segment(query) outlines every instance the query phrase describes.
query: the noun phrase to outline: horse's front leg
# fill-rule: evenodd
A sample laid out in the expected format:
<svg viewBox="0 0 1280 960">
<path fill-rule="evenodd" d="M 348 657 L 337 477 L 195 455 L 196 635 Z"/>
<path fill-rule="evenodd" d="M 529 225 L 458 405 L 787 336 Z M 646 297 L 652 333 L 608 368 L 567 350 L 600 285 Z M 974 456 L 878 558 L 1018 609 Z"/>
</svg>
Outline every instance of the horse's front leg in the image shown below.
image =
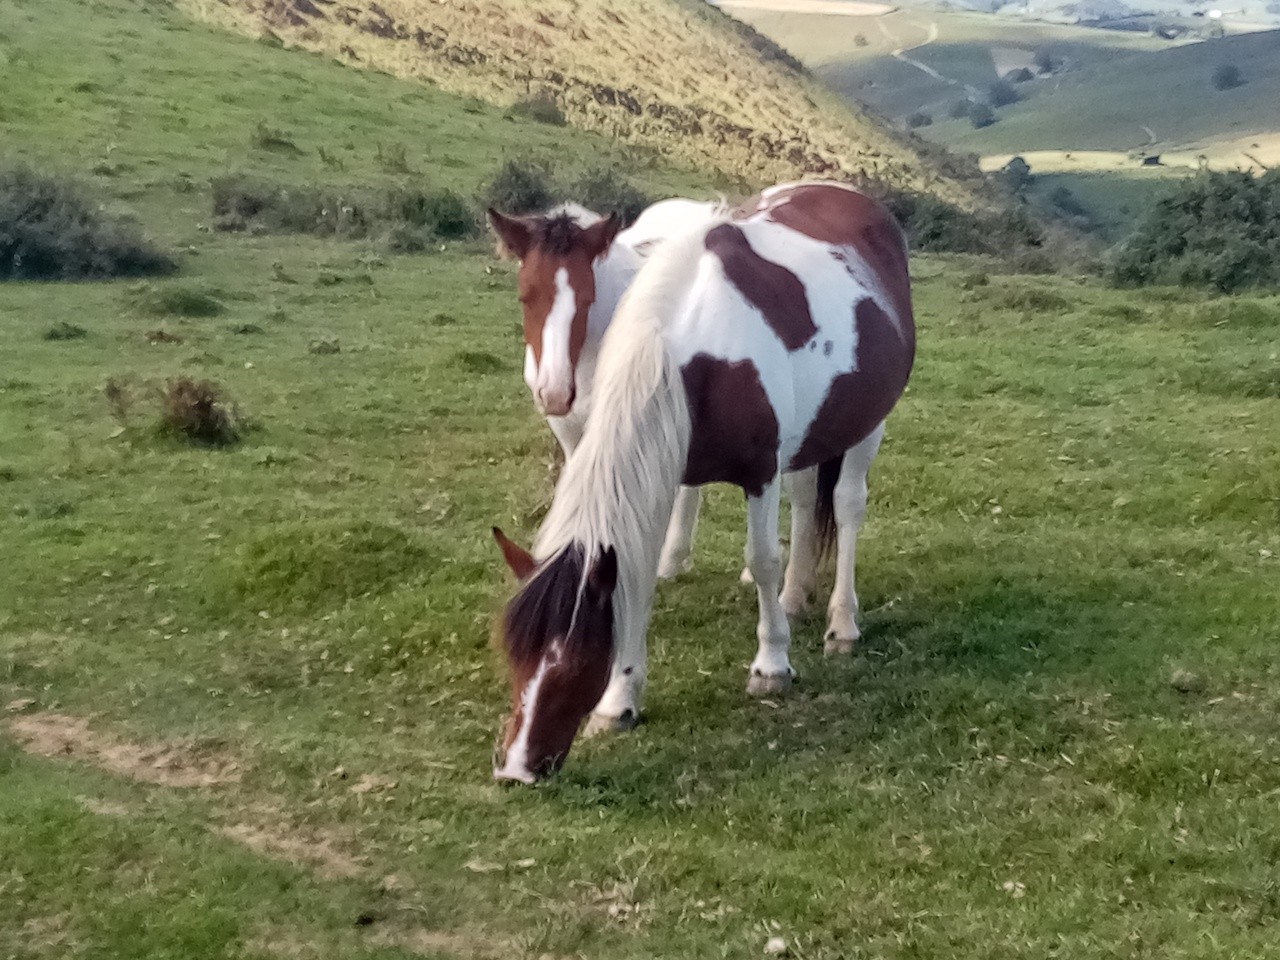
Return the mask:
<svg viewBox="0 0 1280 960">
<path fill-rule="evenodd" d="M 617 652 L 611 670 L 611 676 L 606 691 L 588 719 L 584 732 L 585 737 L 603 733 L 622 732 L 634 728 L 639 722 L 646 677 L 647 645 L 642 637 L 631 649 Z"/>
<path fill-rule="evenodd" d="M 789 661 L 790 631 L 788 620 L 779 598 L 782 570 L 781 550 L 778 539 L 778 531 L 781 483 L 776 475 L 759 495 L 748 499 L 748 531 L 746 551 L 746 561 L 757 588 L 759 611 L 757 634 L 759 647 L 751 667 L 747 691 L 751 696 L 762 696 L 784 692 L 790 688 L 795 675 Z"/>
<path fill-rule="evenodd" d="M 660 556 L 658 574 L 659 579 L 672 579 L 689 568 L 693 539 L 698 517 L 701 495 L 698 487 L 683 486 L 679 489 Z"/>
<path fill-rule="evenodd" d="M 585 416 L 579 415 L 576 409 L 564 416 L 558 417 L 547 417 L 547 422 L 561 447 L 566 461 L 571 457 L 582 437 L 585 424 Z"/>
</svg>

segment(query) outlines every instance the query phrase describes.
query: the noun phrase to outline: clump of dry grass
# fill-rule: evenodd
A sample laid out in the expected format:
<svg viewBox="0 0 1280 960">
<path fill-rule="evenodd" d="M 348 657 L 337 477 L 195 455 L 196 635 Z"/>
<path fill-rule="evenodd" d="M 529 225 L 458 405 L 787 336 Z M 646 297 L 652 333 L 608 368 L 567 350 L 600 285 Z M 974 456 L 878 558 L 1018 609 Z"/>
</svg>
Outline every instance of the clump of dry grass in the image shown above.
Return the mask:
<svg viewBox="0 0 1280 960">
<path fill-rule="evenodd" d="M 161 412 L 161 426 L 164 431 L 200 443 L 217 446 L 226 446 L 236 443 L 242 436 L 244 423 L 235 405 L 220 386 L 210 381 L 181 377 L 166 382 L 159 392 Z"/>
</svg>

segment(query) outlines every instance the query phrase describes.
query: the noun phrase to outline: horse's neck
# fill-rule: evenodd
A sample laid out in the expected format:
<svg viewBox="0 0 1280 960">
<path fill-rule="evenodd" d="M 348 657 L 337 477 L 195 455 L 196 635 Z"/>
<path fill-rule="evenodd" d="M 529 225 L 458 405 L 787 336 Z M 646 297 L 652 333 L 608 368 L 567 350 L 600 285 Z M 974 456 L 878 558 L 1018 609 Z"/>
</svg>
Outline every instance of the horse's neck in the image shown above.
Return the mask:
<svg viewBox="0 0 1280 960">
<path fill-rule="evenodd" d="M 595 265 L 596 300 L 589 311 L 587 343 L 583 350 L 590 349 L 593 355 L 598 351 L 601 339 L 612 320 L 620 300 L 631 284 L 644 261 L 628 244 L 617 242 Z"/>
<path fill-rule="evenodd" d="M 680 369 L 668 352 L 657 323 L 631 321 L 612 333 L 583 437 L 562 471 L 553 503 L 535 545 L 535 554 L 548 557 L 572 541 L 584 544 L 590 555 L 613 545 L 617 552 L 620 571 L 616 629 L 621 650 L 643 639 L 656 579 L 658 558 L 687 458 L 690 432 L 687 403 Z"/>
</svg>

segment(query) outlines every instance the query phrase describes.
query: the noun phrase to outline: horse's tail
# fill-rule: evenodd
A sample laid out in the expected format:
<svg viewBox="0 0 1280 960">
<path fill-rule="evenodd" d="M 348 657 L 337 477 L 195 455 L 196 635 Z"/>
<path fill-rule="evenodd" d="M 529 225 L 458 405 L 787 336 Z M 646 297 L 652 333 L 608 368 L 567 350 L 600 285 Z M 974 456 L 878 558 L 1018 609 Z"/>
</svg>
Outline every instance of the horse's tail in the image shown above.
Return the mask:
<svg viewBox="0 0 1280 960">
<path fill-rule="evenodd" d="M 836 540 L 837 530 L 834 503 L 834 493 L 840 477 L 844 456 L 842 454 L 822 462 L 817 466 L 817 494 L 814 506 L 815 544 L 815 561 L 821 561 L 829 554 Z"/>
</svg>

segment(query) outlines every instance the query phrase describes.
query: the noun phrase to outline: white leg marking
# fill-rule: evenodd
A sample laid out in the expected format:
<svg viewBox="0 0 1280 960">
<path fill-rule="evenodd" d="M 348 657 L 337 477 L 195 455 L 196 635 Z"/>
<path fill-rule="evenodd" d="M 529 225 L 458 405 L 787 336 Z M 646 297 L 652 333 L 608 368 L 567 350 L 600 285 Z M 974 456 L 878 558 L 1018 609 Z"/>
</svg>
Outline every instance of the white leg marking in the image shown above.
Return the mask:
<svg viewBox="0 0 1280 960">
<path fill-rule="evenodd" d="M 700 505 L 701 493 L 699 488 L 682 486 L 677 495 L 674 508 L 662 549 L 658 569 L 658 577 L 662 579 L 672 579 L 690 567 L 690 558 Z"/>
<path fill-rule="evenodd" d="M 797 617 L 807 609 L 816 580 L 817 534 L 814 522 L 814 512 L 817 495 L 817 468 L 787 474 L 785 480 L 791 505 L 791 542 L 781 599 L 784 610 L 789 617 Z"/>
<path fill-rule="evenodd" d="M 865 518 L 868 497 L 867 476 L 884 434 L 883 422 L 870 436 L 845 454 L 841 474 L 834 493 L 834 507 L 837 526 L 837 566 L 835 586 L 828 607 L 828 626 L 824 636 L 824 653 L 829 654 L 851 654 L 861 633 L 857 625 L 858 603 L 855 580 L 856 547 L 859 530 Z"/>
<path fill-rule="evenodd" d="M 790 628 L 778 594 L 782 572 L 781 551 L 778 539 L 778 530 L 781 487 L 780 478 L 776 476 L 759 496 L 748 500 L 748 534 L 745 560 L 756 582 L 759 608 L 757 635 L 759 644 L 757 654 L 751 666 L 747 690 L 750 695 L 759 696 L 784 692 L 790 688 L 794 675 L 788 657 L 790 642 Z"/>
<path fill-rule="evenodd" d="M 647 645 L 643 637 L 635 649 L 625 656 L 620 654 L 616 656 L 612 665 L 610 680 L 605 692 L 589 718 L 584 733 L 585 737 L 603 733 L 624 731 L 635 727 L 639 720 L 646 676 Z"/>
</svg>

